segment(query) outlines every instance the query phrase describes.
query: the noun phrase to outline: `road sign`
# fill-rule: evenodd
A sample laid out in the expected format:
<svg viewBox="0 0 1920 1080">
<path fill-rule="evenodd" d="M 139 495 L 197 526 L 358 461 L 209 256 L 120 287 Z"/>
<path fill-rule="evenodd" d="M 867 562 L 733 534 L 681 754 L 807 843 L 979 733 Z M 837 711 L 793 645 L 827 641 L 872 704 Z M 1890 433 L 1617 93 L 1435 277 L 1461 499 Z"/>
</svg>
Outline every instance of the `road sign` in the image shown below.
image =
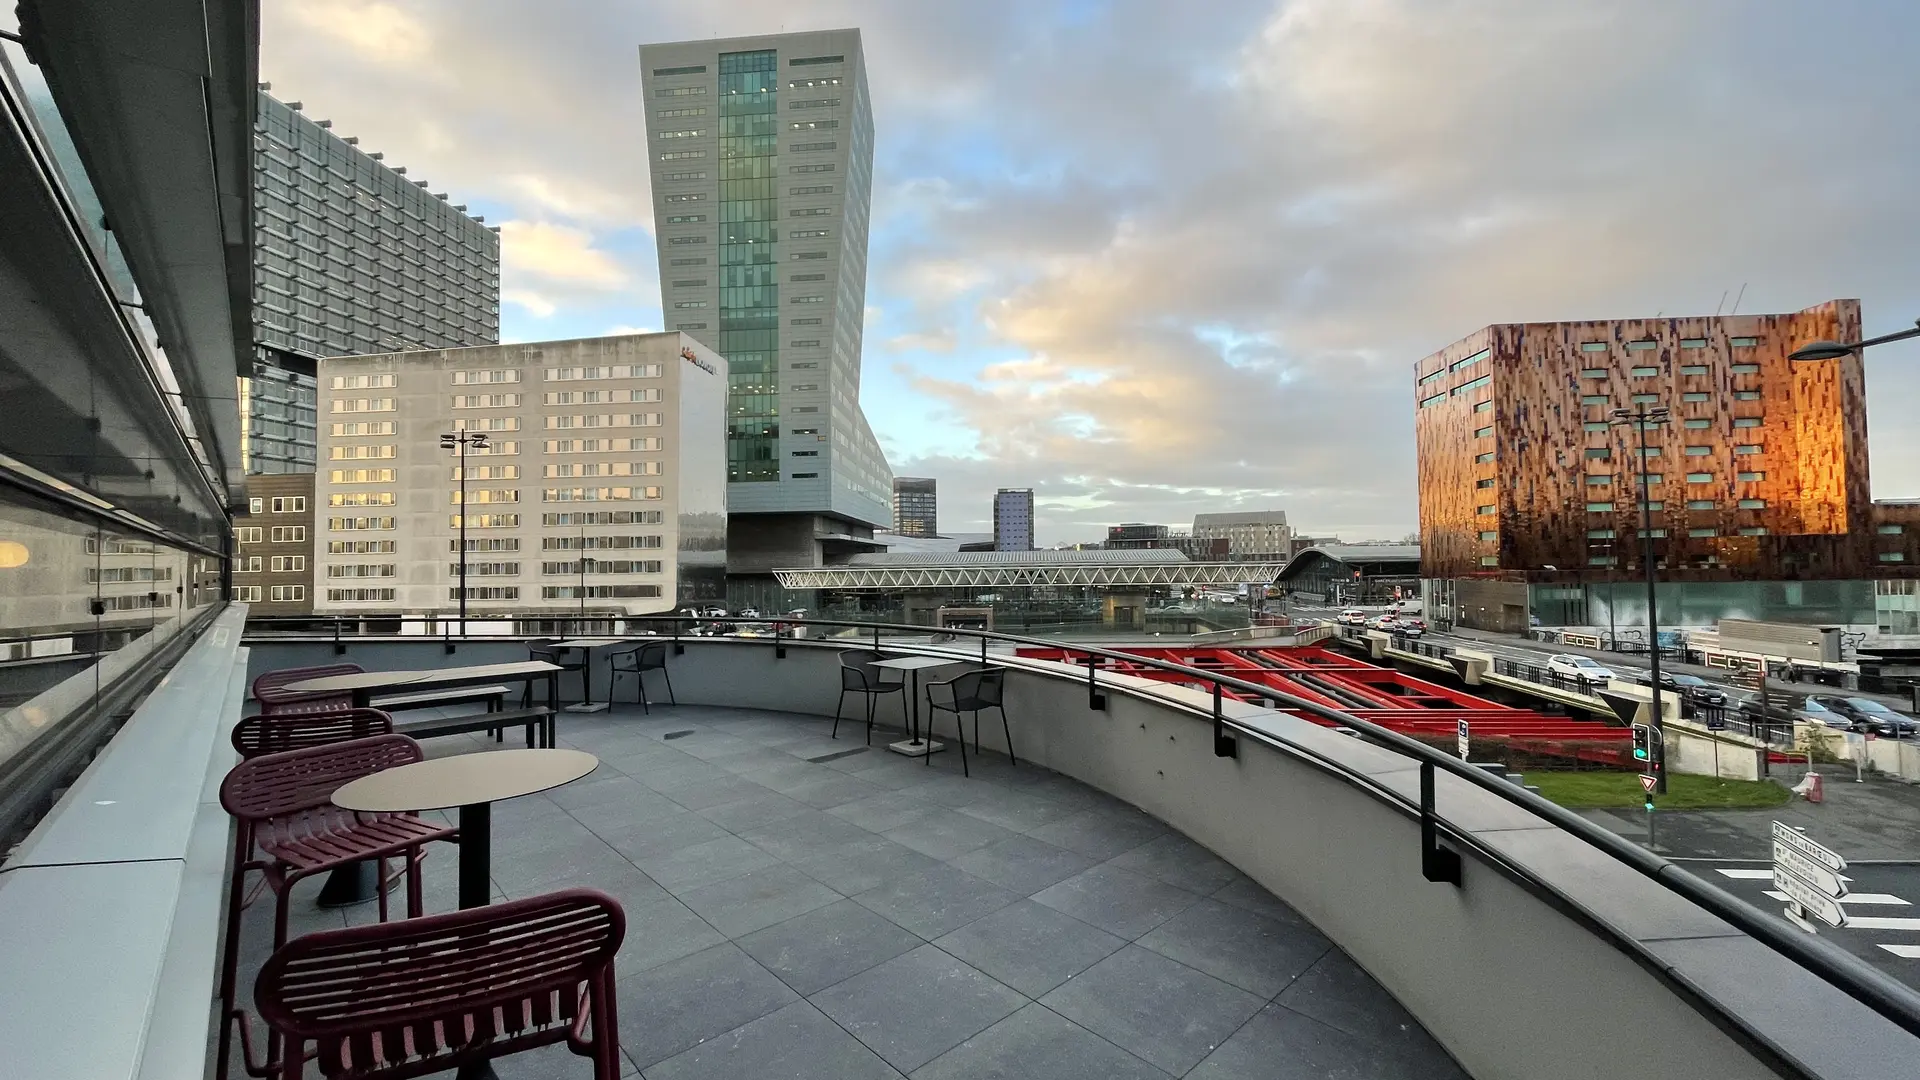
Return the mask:
<svg viewBox="0 0 1920 1080">
<path fill-rule="evenodd" d="M 1462 760 L 1469 760 L 1470 736 L 1469 721 L 1462 719 L 1457 722 L 1457 735 L 1458 753 Z"/>
<path fill-rule="evenodd" d="M 1639 775 L 1639 779 L 1645 793 L 1651 796 L 1658 784 L 1659 779 L 1657 775 L 1644 773 Z"/>
<path fill-rule="evenodd" d="M 1847 887 L 1837 874 L 1807 858 L 1793 848 L 1776 841 L 1773 846 L 1773 859 L 1776 878 L 1784 871 L 1823 894 L 1836 898 L 1846 895 Z"/>
<path fill-rule="evenodd" d="M 1848 864 L 1838 854 L 1809 838 L 1802 833 L 1778 821 L 1773 821 L 1772 826 L 1772 837 L 1776 846 L 1783 844 L 1793 849 L 1803 856 L 1823 866 L 1837 874 L 1846 870 Z"/>
<path fill-rule="evenodd" d="M 1776 864 L 1775 873 L 1775 884 L 1779 891 L 1786 893 L 1804 914 L 1820 920 L 1834 927 L 1840 927 L 1846 924 L 1845 914 L 1835 899 L 1818 891 L 1792 874 L 1783 871 Z"/>
</svg>

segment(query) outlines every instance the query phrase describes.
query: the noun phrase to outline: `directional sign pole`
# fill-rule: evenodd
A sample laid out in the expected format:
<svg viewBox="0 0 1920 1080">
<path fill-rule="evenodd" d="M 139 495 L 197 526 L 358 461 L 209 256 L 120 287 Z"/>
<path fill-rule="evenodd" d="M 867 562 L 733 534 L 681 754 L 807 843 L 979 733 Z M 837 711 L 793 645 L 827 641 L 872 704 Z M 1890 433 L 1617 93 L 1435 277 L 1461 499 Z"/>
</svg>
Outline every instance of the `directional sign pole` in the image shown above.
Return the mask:
<svg viewBox="0 0 1920 1080">
<path fill-rule="evenodd" d="M 1773 875 L 1776 888 L 1788 896 L 1793 906 L 1787 909 L 1788 917 L 1812 932 L 1811 920 L 1816 919 L 1835 927 L 1846 926 L 1846 915 L 1839 901 L 1848 891 L 1841 873 L 1846 869 L 1846 861 L 1836 853 L 1783 823 L 1775 821 L 1773 825 Z"/>
<path fill-rule="evenodd" d="M 1463 761 L 1470 760 L 1470 729 L 1468 720 L 1462 719 L 1457 722 L 1457 739 L 1459 755 Z"/>
</svg>

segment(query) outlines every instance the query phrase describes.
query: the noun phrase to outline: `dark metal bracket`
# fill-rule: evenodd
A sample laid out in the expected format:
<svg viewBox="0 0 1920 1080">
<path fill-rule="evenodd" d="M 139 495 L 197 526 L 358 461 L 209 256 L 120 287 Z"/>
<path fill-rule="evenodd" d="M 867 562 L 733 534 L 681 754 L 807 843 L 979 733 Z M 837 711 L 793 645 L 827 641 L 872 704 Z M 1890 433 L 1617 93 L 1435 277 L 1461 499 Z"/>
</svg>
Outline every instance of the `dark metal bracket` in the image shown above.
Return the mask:
<svg viewBox="0 0 1920 1080">
<path fill-rule="evenodd" d="M 1457 887 L 1462 884 L 1462 859 L 1458 852 L 1439 846 L 1437 820 L 1434 815 L 1435 789 L 1435 768 L 1433 763 L 1422 761 L 1420 768 L 1420 807 L 1421 857 L 1423 876 L 1430 882 L 1448 882 Z"/>
</svg>

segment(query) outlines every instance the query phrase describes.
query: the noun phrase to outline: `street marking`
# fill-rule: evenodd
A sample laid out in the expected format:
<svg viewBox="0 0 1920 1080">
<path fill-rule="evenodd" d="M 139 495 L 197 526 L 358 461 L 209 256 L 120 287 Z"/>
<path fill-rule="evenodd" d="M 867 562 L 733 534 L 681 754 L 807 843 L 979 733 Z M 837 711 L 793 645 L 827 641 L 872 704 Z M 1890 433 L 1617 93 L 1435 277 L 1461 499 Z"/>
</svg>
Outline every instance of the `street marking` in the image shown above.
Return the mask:
<svg viewBox="0 0 1920 1080">
<path fill-rule="evenodd" d="M 1909 930 L 1920 931 L 1920 918 L 1863 917 L 1856 918 L 1850 917 L 1847 923 L 1848 928 L 1894 930 Z"/>
<path fill-rule="evenodd" d="M 1851 894 L 1838 898 L 1842 905 L 1874 905 L 1905 906 L 1909 905 L 1909 901 L 1895 895 L 1882 893 L 1864 893 L 1860 894 Z M 1764 894 L 1777 901 L 1788 901 L 1788 897 L 1785 893 L 1769 890 Z"/>
<path fill-rule="evenodd" d="M 1731 878 L 1747 880 L 1764 880 L 1771 881 L 1773 877 L 1773 872 L 1770 868 L 1754 869 L 1732 868 L 1716 868 L 1718 873 Z"/>
<path fill-rule="evenodd" d="M 1920 958 L 1920 946 L 1910 945 L 1893 945 L 1881 943 L 1879 947 L 1904 958 Z"/>
</svg>

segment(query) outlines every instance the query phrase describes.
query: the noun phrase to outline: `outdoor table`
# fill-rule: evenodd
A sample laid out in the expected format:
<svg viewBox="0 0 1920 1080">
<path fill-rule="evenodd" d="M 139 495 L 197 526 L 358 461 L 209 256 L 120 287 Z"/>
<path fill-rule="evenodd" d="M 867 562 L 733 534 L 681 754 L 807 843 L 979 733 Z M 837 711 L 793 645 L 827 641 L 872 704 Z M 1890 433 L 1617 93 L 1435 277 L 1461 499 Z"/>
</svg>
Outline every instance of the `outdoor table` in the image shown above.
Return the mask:
<svg viewBox="0 0 1920 1080">
<path fill-rule="evenodd" d="M 490 804 L 558 787 L 593 772 L 599 761 L 593 754 L 571 749 L 517 749 L 464 754 L 407 764 L 362 777 L 339 788 L 333 795 L 334 804 L 350 811 L 383 813 L 420 812 L 458 807 L 459 847 L 458 861 L 459 905 L 462 909 L 488 906 L 490 899 Z M 475 1080 L 495 1076 L 490 1066 L 484 1062 L 459 1069 L 460 1080 Z"/>
<path fill-rule="evenodd" d="M 901 671 L 909 681 L 909 694 L 912 702 L 910 739 L 889 744 L 888 749 L 907 756 L 929 756 L 944 749 L 944 744 L 932 739 L 930 733 L 923 741 L 920 731 L 920 700 L 918 690 L 918 675 L 921 670 L 965 662 L 948 658 L 909 656 L 875 661 L 869 666 Z"/>
<path fill-rule="evenodd" d="M 592 703 L 590 691 L 593 651 L 613 646 L 651 640 L 647 638 L 580 638 L 551 643 L 550 648 L 577 650 L 581 652 L 585 664 L 583 684 L 583 701 L 566 707 L 566 711 L 584 713 L 604 711 L 610 708 L 611 702 Z"/>
<path fill-rule="evenodd" d="M 372 698 L 383 692 L 451 689 L 506 680 L 524 682 L 530 696 L 535 679 L 546 678 L 548 706 L 558 712 L 558 675 L 564 669 L 544 661 L 518 661 L 504 663 L 416 670 L 377 671 L 317 678 L 288 684 L 286 690 L 303 693 L 351 693 L 354 707 L 371 707 Z"/>
</svg>

